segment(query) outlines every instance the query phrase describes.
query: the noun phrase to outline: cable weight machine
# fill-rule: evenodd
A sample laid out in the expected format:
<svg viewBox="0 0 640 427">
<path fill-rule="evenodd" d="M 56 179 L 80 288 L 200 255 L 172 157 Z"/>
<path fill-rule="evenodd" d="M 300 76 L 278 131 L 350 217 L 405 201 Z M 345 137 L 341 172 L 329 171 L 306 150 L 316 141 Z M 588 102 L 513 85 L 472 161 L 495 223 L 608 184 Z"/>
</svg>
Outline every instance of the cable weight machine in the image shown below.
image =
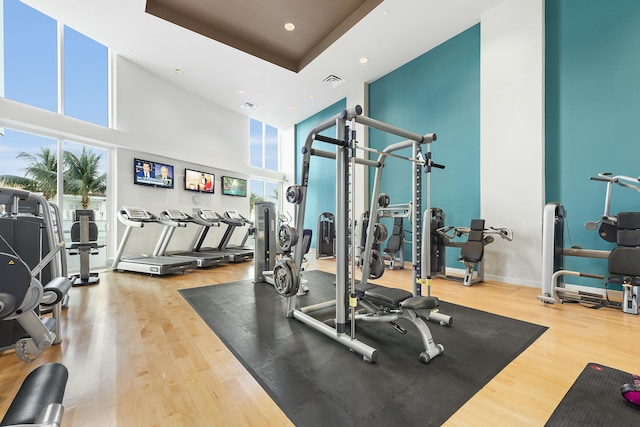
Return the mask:
<svg viewBox="0 0 640 427">
<path fill-rule="evenodd" d="M 361 115 L 363 110 L 358 105 L 324 121 L 314 127 L 307 137 L 303 151 L 301 182 L 291 191 L 299 195 L 296 201 L 296 227 L 299 235 L 303 231 L 310 162 L 312 155 L 336 160 L 336 213 L 335 217 L 336 251 L 335 300 L 304 307 L 297 307 L 296 293 L 287 297 L 287 316 L 295 319 L 339 342 L 362 356 L 364 361 L 375 362 L 378 354 L 376 349 L 356 338 L 356 321 L 388 323 L 401 333 L 405 329 L 395 321 L 401 319 L 412 323 L 418 330 L 425 348 L 418 359 L 425 364 L 443 352 L 444 346 L 435 344 L 425 320 L 436 320 L 438 301 L 435 297 L 421 295 L 423 285 L 429 285 L 430 276 L 422 278 L 420 239 L 413 239 L 413 292 L 391 288 L 369 282 L 371 251 L 374 239 L 375 227 L 368 227 L 360 281 L 356 280 L 355 208 L 354 195 L 356 191 L 354 179 L 356 164 L 376 168 L 376 177 L 371 198 L 372 207 L 370 212 L 375 212 L 384 162 L 389 156 L 413 162 L 415 168 L 413 187 L 414 199 L 412 217 L 413 231 L 417 236 L 422 234 L 421 218 L 415 211 L 422 208 L 422 191 L 421 174 L 424 166 L 429 173 L 432 167 L 443 167 L 432 162 L 429 149 L 425 158 L 419 146 L 428 145 L 436 139 L 436 134 L 419 135 Z M 359 146 L 355 137 L 355 123 L 408 139 L 388 146 L 381 151 Z M 332 307 L 336 309 L 332 326 L 311 316 L 312 312 Z M 313 141 L 328 142 L 336 147 L 335 153 L 312 148 Z M 296 246 L 294 252 L 294 262 L 299 271 L 303 258 L 303 247 Z M 357 150 L 378 154 L 378 160 L 356 157 Z M 336 138 L 325 137 L 319 133 L 332 127 L 336 127 Z M 400 156 L 394 151 L 414 147 L 412 157 Z M 437 321 L 443 324 L 451 324 L 451 317 L 442 315 Z"/>
</svg>

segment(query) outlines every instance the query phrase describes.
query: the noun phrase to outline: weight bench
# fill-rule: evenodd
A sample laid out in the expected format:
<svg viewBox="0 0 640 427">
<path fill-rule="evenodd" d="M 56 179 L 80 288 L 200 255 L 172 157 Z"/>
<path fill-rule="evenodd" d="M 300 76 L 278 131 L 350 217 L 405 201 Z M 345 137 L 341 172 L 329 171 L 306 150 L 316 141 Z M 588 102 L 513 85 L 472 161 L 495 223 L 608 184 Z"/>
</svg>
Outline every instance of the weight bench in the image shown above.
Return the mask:
<svg viewBox="0 0 640 427">
<path fill-rule="evenodd" d="M 355 292 L 359 305 L 367 312 L 357 314 L 355 319 L 367 322 L 383 322 L 388 323 L 400 333 L 404 334 L 408 331 L 395 321 L 402 319 L 414 324 L 421 336 L 426 351 L 420 353 L 419 358 L 422 363 L 427 363 L 435 357 L 443 353 L 444 349 L 443 345 L 434 343 L 430 330 L 426 322 L 430 312 L 439 306 L 439 300 L 435 297 L 415 296 L 406 290 L 387 287 L 371 283 L 357 283 Z"/>
<path fill-rule="evenodd" d="M 0 426 L 37 426 L 60 427 L 64 410 L 62 403 L 68 377 L 67 367 L 59 363 L 49 363 L 38 367 L 26 377 L 1 422 Z"/>
</svg>

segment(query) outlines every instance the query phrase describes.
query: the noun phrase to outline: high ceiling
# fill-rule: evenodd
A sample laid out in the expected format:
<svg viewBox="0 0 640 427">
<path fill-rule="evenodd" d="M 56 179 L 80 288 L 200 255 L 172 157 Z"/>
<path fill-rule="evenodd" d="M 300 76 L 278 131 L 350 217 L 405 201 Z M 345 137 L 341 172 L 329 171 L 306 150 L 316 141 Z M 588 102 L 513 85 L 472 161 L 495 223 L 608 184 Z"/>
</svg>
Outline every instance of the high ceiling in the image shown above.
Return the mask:
<svg viewBox="0 0 640 427">
<path fill-rule="evenodd" d="M 275 8 L 272 2 L 249 0 L 222 1 L 210 0 L 147 0 L 146 12 L 213 39 L 295 72 L 298 72 L 314 59 L 354 25 L 380 4 L 383 0 L 325 0 L 313 3 L 296 0 L 279 0 Z"/>
<path fill-rule="evenodd" d="M 193 93 L 240 114 L 251 116 L 281 128 L 287 128 L 347 96 L 360 93 L 364 82 L 370 83 L 475 24 L 479 22 L 481 14 L 505 0 L 182 0 L 21 0 L 29 5 L 98 41 L 139 66 Z M 295 23 L 295 31 L 284 30 L 285 23 Z M 367 63 L 361 63 L 360 58 L 368 58 Z M 336 77 L 342 81 L 336 86 Z"/>
</svg>

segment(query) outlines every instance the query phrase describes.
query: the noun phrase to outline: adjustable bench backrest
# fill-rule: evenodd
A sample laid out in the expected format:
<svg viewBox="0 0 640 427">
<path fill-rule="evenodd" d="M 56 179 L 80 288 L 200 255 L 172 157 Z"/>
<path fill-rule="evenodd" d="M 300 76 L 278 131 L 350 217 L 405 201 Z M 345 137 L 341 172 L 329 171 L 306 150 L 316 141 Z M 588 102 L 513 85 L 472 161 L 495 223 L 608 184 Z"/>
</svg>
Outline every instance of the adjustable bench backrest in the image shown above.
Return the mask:
<svg viewBox="0 0 640 427">
<path fill-rule="evenodd" d="M 608 268 L 611 275 L 610 279 L 614 282 L 621 282 L 625 276 L 631 279 L 640 277 L 640 212 L 620 212 L 618 218 L 617 247 L 612 250 L 609 256 L 608 263 Z"/>
<path fill-rule="evenodd" d="M 482 261 L 484 250 L 484 233 L 485 219 L 472 219 L 470 230 L 467 240 L 463 245 L 460 252 L 460 260 L 464 262 L 469 262 L 476 263 Z"/>
</svg>

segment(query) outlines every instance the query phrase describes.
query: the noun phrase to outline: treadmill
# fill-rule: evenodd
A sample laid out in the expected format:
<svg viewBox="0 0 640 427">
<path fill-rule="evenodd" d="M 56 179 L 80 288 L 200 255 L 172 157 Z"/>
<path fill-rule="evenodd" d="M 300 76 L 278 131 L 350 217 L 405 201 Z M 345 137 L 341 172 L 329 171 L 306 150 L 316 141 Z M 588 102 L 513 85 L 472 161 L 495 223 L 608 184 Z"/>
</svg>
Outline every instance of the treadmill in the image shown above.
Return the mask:
<svg viewBox="0 0 640 427">
<path fill-rule="evenodd" d="M 163 234 L 164 238 L 157 247 L 157 251 L 154 255 L 177 257 L 185 258 L 195 260 L 197 268 L 205 268 L 217 266 L 222 262 L 228 262 L 229 258 L 226 253 L 187 251 L 173 251 L 167 252 L 166 250 L 177 228 L 166 225 L 164 227 L 168 227 L 167 232 Z M 161 212 L 160 218 L 166 220 L 185 224 L 194 223 L 207 227 L 209 223 L 189 215 L 179 210 L 166 210 Z"/>
<path fill-rule="evenodd" d="M 203 247 L 203 243 L 209 231 L 212 226 L 220 226 L 221 222 L 227 223 L 231 222 L 210 209 L 200 209 L 195 216 L 196 219 L 202 220 L 203 224 L 199 231 L 194 238 L 192 245 L 194 252 L 201 252 L 221 254 L 225 254 L 231 263 L 247 262 L 253 260 L 253 249 L 232 249 L 234 248 L 225 249 L 222 244 L 224 236 L 221 243 L 217 248 L 207 247 Z M 244 225 L 239 222 L 236 222 L 236 226 Z M 228 228 L 224 233 L 228 232 Z M 204 225 L 205 222 L 209 225 Z"/>
<path fill-rule="evenodd" d="M 250 220 L 232 209 L 224 212 L 224 217 L 220 220 L 232 222 L 233 226 L 229 223 L 221 242 L 222 249 L 243 250 L 254 252 L 255 248 L 251 246 L 245 245 L 249 237 L 254 235 L 255 230 L 253 221 Z M 238 226 L 248 226 L 247 230 L 239 246 L 228 245 L 230 239 L 233 233 Z"/>
<path fill-rule="evenodd" d="M 110 265 L 114 271 L 121 271 L 138 272 L 153 275 L 165 275 L 173 273 L 183 272 L 188 269 L 196 268 L 196 261 L 191 259 L 166 256 L 150 256 L 122 257 L 123 253 L 131 233 L 134 228 L 141 228 L 150 223 L 159 223 L 170 227 L 187 226 L 177 222 L 164 220 L 157 217 L 144 209 L 136 207 L 123 207 L 118 213 L 118 217 L 119 221 L 126 225 L 126 228 L 116 254 Z M 166 226 L 158 243 L 162 240 L 168 229 Z M 156 254 L 158 246 L 154 252 Z"/>
<path fill-rule="evenodd" d="M 236 211 L 225 211 L 223 216 L 216 213 L 220 219 L 220 221 L 227 225 L 227 227 L 225 231 L 218 247 L 219 250 L 227 252 L 240 259 L 235 262 L 251 261 L 254 257 L 254 248 L 252 247 L 244 246 L 248 237 L 253 233 L 253 222 L 241 215 Z M 229 245 L 230 240 L 237 227 L 242 227 L 246 225 L 249 226 L 248 230 L 244 237 L 240 246 Z"/>
</svg>

